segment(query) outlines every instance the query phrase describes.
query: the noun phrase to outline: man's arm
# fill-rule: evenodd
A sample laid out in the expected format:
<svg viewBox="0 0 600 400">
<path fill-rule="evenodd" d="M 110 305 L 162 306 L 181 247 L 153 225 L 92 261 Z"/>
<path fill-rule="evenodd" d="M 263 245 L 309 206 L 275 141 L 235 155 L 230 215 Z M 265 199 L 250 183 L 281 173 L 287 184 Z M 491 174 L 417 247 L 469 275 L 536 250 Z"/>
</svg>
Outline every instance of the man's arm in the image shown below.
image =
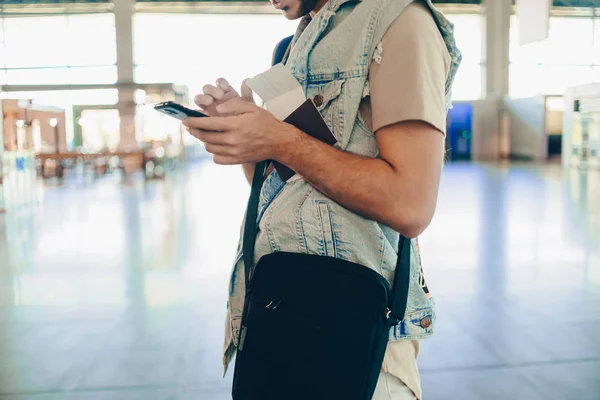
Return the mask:
<svg viewBox="0 0 600 400">
<path fill-rule="evenodd" d="M 215 162 L 223 165 L 244 164 L 269 159 L 277 160 L 293 169 L 330 198 L 353 211 L 390 226 L 407 237 L 416 237 L 428 226 L 434 213 L 443 161 L 444 136 L 440 130 L 422 121 L 406 121 L 383 127 L 377 131 L 377 139 L 381 158 L 368 158 L 339 150 L 315 139 L 291 125 L 277 120 L 267 111 L 240 99 L 235 99 L 219 106 L 221 112 L 236 115 L 231 117 L 201 118 L 186 118 L 184 123 L 193 135 L 205 143 Z"/>
<path fill-rule="evenodd" d="M 427 123 L 420 121 L 405 121 L 382 128 L 376 133 L 381 159 L 364 157 L 341 151 L 316 140 L 292 127 L 294 139 L 284 145 L 276 156 L 279 161 L 293 169 L 328 197 L 349 209 L 366 217 L 388 225 L 410 239 L 422 233 L 430 223 L 436 207 L 438 191 L 443 164 L 444 146 L 444 135 L 437 129 Z"/>
</svg>

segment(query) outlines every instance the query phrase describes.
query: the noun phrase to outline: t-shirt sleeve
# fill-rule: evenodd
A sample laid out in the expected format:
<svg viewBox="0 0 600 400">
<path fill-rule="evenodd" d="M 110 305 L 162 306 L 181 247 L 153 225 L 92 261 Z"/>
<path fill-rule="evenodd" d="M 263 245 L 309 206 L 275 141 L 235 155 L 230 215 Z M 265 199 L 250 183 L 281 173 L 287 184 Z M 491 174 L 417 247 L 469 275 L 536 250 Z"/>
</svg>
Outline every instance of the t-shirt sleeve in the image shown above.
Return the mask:
<svg viewBox="0 0 600 400">
<path fill-rule="evenodd" d="M 411 4 L 394 22 L 385 34 L 380 46 L 380 52 L 372 63 L 369 76 L 372 126 L 374 131 L 391 124 L 412 120 L 419 120 L 427 122 L 445 134 L 446 130 L 446 106 L 445 85 L 450 63 L 450 56 L 437 26 L 429 10 L 422 4 L 418 2 Z"/>
</svg>

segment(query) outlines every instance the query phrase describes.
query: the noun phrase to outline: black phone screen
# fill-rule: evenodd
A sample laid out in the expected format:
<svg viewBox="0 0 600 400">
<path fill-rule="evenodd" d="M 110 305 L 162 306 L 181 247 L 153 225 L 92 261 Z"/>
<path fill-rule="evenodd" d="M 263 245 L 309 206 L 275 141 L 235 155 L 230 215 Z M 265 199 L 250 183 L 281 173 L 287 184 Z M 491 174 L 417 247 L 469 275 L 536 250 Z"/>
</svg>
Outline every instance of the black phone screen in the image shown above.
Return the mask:
<svg viewBox="0 0 600 400">
<path fill-rule="evenodd" d="M 190 109 L 179 104 L 174 102 L 169 101 L 167 102 L 160 103 L 154 106 L 154 109 L 162 113 L 170 116 L 177 119 L 182 120 L 189 117 L 199 118 L 203 117 L 207 117 L 207 115 L 195 110 Z"/>
</svg>

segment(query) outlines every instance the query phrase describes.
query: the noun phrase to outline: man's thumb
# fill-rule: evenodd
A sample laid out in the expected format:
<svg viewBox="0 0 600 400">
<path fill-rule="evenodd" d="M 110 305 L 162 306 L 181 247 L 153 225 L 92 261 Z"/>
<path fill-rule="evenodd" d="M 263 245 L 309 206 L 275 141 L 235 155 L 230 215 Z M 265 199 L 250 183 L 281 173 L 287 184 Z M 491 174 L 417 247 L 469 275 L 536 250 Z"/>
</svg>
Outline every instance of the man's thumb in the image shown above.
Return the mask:
<svg viewBox="0 0 600 400">
<path fill-rule="evenodd" d="M 248 79 L 245 79 L 242 84 L 241 89 L 241 96 L 245 101 L 249 101 L 254 103 L 253 92 L 252 90 L 247 84 Z"/>
</svg>

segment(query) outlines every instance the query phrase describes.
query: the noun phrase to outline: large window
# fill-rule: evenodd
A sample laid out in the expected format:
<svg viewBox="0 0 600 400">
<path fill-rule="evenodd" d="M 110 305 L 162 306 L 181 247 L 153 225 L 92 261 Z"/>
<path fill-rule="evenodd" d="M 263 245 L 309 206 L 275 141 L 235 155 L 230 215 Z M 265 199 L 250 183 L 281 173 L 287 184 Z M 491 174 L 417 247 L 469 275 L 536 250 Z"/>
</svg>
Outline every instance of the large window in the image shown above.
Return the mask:
<svg viewBox="0 0 600 400">
<path fill-rule="evenodd" d="M 0 17 L 0 84 L 17 85 L 56 84 L 108 84 L 115 83 L 117 78 L 116 65 L 116 38 L 113 14 L 92 14 L 88 15 L 74 15 L 19 17 Z"/>
<path fill-rule="evenodd" d="M 139 83 L 173 83 L 187 85 L 191 96 L 199 92 L 204 84 L 213 82 L 220 77 L 226 77 L 237 89 L 245 78 L 255 75 L 269 68 L 274 47 L 281 39 L 294 33 L 298 22 L 288 20 L 278 15 L 221 15 L 199 14 L 147 14 L 141 13 L 134 16 L 134 45 L 135 81 Z"/>
<path fill-rule="evenodd" d="M 463 60 L 456 77 L 453 88 L 453 100 L 474 100 L 482 97 L 483 61 L 483 46 L 482 42 L 483 32 L 482 16 L 478 14 L 448 14 L 447 18 L 455 24 L 455 37 L 457 45 L 463 56 Z"/>
<path fill-rule="evenodd" d="M 524 97 L 542 94 L 546 95 L 563 94 L 568 87 L 600 81 L 600 20 L 589 17 L 550 17 L 550 25 L 549 38 L 545 41 L 524 46 L 519 46 L 518 20 L 516 16 L 511 16 L 510 45 L 510 96 L 515 97 Z"/>
</svg>

